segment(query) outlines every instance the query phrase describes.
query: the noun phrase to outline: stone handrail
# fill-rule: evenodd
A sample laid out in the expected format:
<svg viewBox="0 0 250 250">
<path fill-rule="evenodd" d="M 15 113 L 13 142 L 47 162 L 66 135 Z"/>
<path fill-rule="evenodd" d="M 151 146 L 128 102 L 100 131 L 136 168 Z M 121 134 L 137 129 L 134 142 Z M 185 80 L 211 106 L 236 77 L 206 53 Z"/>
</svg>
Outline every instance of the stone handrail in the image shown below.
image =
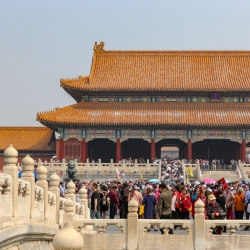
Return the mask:
<svg viewBox="0 0 250 250">
<path fill-rule="evenodd" d="M 87 219 L 76 219 L 74 224 L 75 228 L 80 231 L 85 229 L 85 227 L 90 225 L 98 229 L 98 233 L 101 234 L 103 233 L 106 228 L 110 225 L 114 225 L 121 229 L 121 233 L 124 233 L 126 230 L 126 219 Z"/>
<path fill-rule="evenodd" d="M 4 152 L 4 160 L 3 173 L 0 173 L 0 216 L 1 220 L 0 225 L 0 249 L 9 249 L 14 244 L 17 249 L 19 244 L 23 244 L 21 249 L 37 249 L 40 244 L 47 246 L 42 249 L 52 249 L 52 243 L 53 237 L 59 228 L 63 226 L 65 222 L 64 218 L 59 225 L 59 213 L 60 193 L 59 188 L 60 178 L 57 174 L 52 174 L 49 179 L 49 187 L 47 179 L 47 168 L 39 162 L 37 169 L 37 180 L 35 183 L 34 172 L 34 161 L 28 154 L 22 161 L 22 173 L 21 178 L 18 178 L 18 173 L 17 158 L 18 154 L 11 144 Z M 72 217 L 80 219 L 84 218 L 85 208 L 84 204 L 71 202 L 69 206 L 73 206 Z M 71 189 L 74 190 L 74 185 Z M 68 211 L 65 206 L 66 211 Z"/>
<path fill-rule="evenodd" d="M 75 238 L 82 236 L 83 240 L 78 245 L 79 249 L 87 249 L 91 250 L 98 249 L 107 249 L 111 250 L 120 249 L 138 250 L 165 249 L 164 247 L 168 245 L 167 249 L 181 249 L 190 250 L 197 249 L 201 250 L 210 249 L 229 249 L 240 250 L 249 248 L 249 235 L 243 234 L 236 234 L 236 230 L 241 226 L 250 226 L 250 220 L 205 220 L 204 211 L 204 203 L 199 199 L 195 204 L 195 220 L 139 219 L 137 214 L 138 204 L 133 198 L 129 203 L 129 208 L 128 219 L 73 219 L 73 216 L 69 221 L 76 229 L 71 231 Z M 59 250 L 62 244 L 67 250 L 77 249 L 69 244 L 67 241 L 73 235 L 66 235 L 67 229 L 63 229 L 64 233 L 59 234 L 65 235 L 66 239 L 61 244 L 57 241 L 54 246 L 55 250 Z M 220 235 L 216 236 L 211 233 L 217 226 L 226 226 L 230 234 Z M 147 230 L 152 226 L 156 226 L 163 230 L 164 235 L 158 234 L 147 234 Z M 120 233 L 105 234 L 105 230 L 111 225 L 114 225 L 120 229 Z M 175 226 L 180 226 L 187 232 L 179 234 L 174 233 L 174 235 L 168 234 L 169 230 L 174 229 Z M 87 226 L 92 226 L 94 230 L 86 230 Z M 94 237 L 89 235 L 94 233 Z M 110 241 L 112 238 L 112 244 Z"/>
<path fill-rule="evenodd" d="M 98 162 L 92 163 L 87 159 L 86 163 L 76 163 L 77 175 L 85 175 L 80 177 L 87 179 L 86 175 L 91 175 L 90 179 L 94 179 L 93 175 L 97 175 L 99 174 L 109 179 L 112 178 L 116 178 L 116 168 L 121 172 L 119 173 L 124 173 L 130 175 L 137 175 L 137 179 L 141 175 L 149 175 L 154 172 L 155 176 L 159 177 L 161 173 L 161 163 L 157 164 L 150 163 L 148 159 L 146 163 L 138 163 L 136 159 L 134 163 L 126 163 L 124 159 L 121 163 L 114 163 L 112 159 L 109 163 L 103 163 L 99 158 Z M 49 175 L 55 172 L 62 177 L 66 177 L 67 162 L 63 161 L 62 163 L 55 163 L 51 161 L 49 164 L 47 163 L 38 162 L 38 166 L 40 164 L 47 168 L 48 174 Z M 135 176 L 131 178 L 136 178 Z"/>
<path fill-rule="evenodd" d="M 185 164 L 184 161 L 185 160 L 182 160 L 182 164 L 184 179 L 185 184 L 187 180 L 187 175 L 190 178 L 192 178 L 196 180 L 199 180 L 201 178 L 199 174 L 200 166 L 197 164 L 189 163 Z M 191 170 L 193 174 L 193 176 L 190 176 L 190 173 L 188 171 L 188 167 L 191 167 Z"/>
<path fill-rule="evenodd" d="M 246 172 L 250 171 L 250 164 L 248 164 L 242 163 L 239 159 L 238 164 L 238 168 L 236 170 L 238 178 L 239 179 L 244 180 L 248 180 L 249 182 L 248 173 Z"/>
<path fill-rule="evenodd" d="M 128 167 L 138 168 L 137 167 L 149 168 L 158 166 L 158 164 L 154 164 L 149 162 L 149 160 L 148 159 L 146 163 L 138 163 L 136 159 L 134 163 L 126 163 L 124 159 L 122 162 L 123 163 L 114 163 L 112 159 L 110 163 L 103 163 L 99 158 L 98 162 L 93 163 L 91 162 L 87 159 L 86 163 L 77 163 L 76 161 L 76 169 L 79 170 L 82 168 L 84 168 L 84 170 L 88 170 L 92 169 L 101 170 L 103 166 L 104 167 L 108 167 L 106 169 L 114 170 L 118 167 L 120 167 L 125 169 Z M 65 161 L 61 163 L 57 163 L 52 161 L 50 163 L 46 163 L 42 162 L 38 163 L 38 165 L 41 164 L 46 167 L 48 171 L 59 170 L 66 170 L 67 168 L 67 164 Z"/>
</svg>

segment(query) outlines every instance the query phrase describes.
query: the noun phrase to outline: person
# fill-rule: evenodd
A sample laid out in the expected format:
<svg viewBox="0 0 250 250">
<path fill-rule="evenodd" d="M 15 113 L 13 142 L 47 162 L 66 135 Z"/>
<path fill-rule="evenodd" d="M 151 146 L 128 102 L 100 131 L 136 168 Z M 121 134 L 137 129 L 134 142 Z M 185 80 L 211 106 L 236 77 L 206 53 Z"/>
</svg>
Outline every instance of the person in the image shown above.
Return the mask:
<svg viewBox="0 0 250 250">
<path fill-rule="evenodd" d="M 142 202 L 143 198 L 141 194 L 138 190 L 139 190 L 139 187 L 138 186 L 134 186 L 131 191 L 128 197 L 128 201 L 132 200 L 133 197 L 138 204 L 138 217 L 139 215 L 139 209 L 142 204 Z"/>
<path fill-rule="evenodd" d="M 123 219 L 127 219 L 128 209 L 128 197 L 130 190 L 129 192 L 129 187 L 128 183 L 124 183 L 124 187 L 122 191 L 121 190 L 120 204 L 121 208 L 120 206 L 121 212 L 120 210 L 121 216 L 119 216 Z"/>
<path fill-rule="evenodd" d="M 153 219 L 155 217 L 154 214 L 156 203 L 156 198 L 154 194 L 152 192 L 152 187 L 150 186 L 148 186 L 146 190 L 147 194 L 143 197 L 142 204 L 145 205 L 144 210 L 144 219 Z M 157 231 L 159 231 L 155 228 L 154 226 L 154 230 Z M 150 231 L 150 229 L 147 230 Z"/>
<path fill-rule="evenodd" d="M 244 195 L 242 187 L 239 187 L 236 194 L 235 194 L 234 198 L 234 202 L 235 218 L 237 220 L 243 220 L 243 216 L 245 208 L 245 195 Z"/>
<path fill-rule="evenodd" d="M 100 205 L 101 217 L 102 219 L 106 219 L 106 212 L 108 211 L 109 207 L 107 197 L 107 188 L 104 186 L 103 186 L 101 191 L 100 194 Z"/>
<path fill-rule="evenodd" d="M 95 183 L 92 184 L 92 188 L 91 205 L 91 219 L 98 218 L 96 219 L 100 219 L 100 198 L 99 194 L 97 190 L 97 184 Z"/>
<path fill-rule="evenodd" d="M 226 210 L 227 208 L 226 214 L 227 212 L 226 218 L 227 220 L 231 219 L 232 220 L 234 219 L 233 212 L 234 199 L 234 195 L 232 193 L 233 188 L 232 186 L 229 190 L 229 187 L 227 187 L 224 192 L 224 195 L 226 199 Z"/>
<path fill-rule="evenodd" d="M 198 198 L 199 192 L 200 191 L 199 187 L 195 187 L 193 193 L 192 192 L 190 199 L 191 197 L 192 211 L 192 216 L 194 220 L 195 209 L 195 205 L 194 205 Z"/>
<path fill-rule="evenodd" d="M 63 182 L 60 182 L 60 197 L 65 197 L 65 186 Z"/>
<path fill-rule="evenodd" d="M 179 186 L 177 185 L 175 185 L 174 188 L 174 193 L 176 197 L 175 209 L 176 213 L 176 215 L 175 213 L 176 217 L 175 219 L 180 219 L 180 207 L 179 200 L 181 195 L 181 191 Z"/>
<path fill-rule="evenodd" d="M 182 188 L 182 193 L 179 200 L 180 210 L 180 219 L 189 219 L 189 211 L 188 211 L 191 205 L 190 197 L 187 193 L 187 191 L 185 187 Z"/>
<path fill-rule="evenodd" d="M 158 199 L 158 213 L 159 211 L 158 218 L 161 219 L 172 219 L 172 212 L 171 208 L 172 204 L 172 192 L 168 190 L 165 183 L 161 183 L 159 186 L 160 191 L 161 193 Z M 173 230 L 171 228 L 169 231 L 169 234 L 173 234 Z M 164 234 L 164 230 L 162 228 L 161 230 L 161 234 Z"/>
<path fill-rule="evenodd" d="M 217 196 L 216 201 L 220 206 L 223 210 L 223 212 L 226 212 L 226 200 L 224 196 L 223 197 L 223 192 L 220 188 L 218 191 L 218 198 Z"/>
<path fill-rule="evenodd" d="M 91 204 L 91 202 L 92 192 L 93 194 L 92 189 L 92 182 L 94 181 L 91 181 L 91 183 L 90 181 L 87 189 L 88 201 L 88 206 L 92 205 Z"/>
<path fill-rule="evenodd" d="M 223 197 L 223 193 L 222 189 L 219 189 L 218 192 L 218 198 L 217 196 L 216 201 L 220 206 L 223 210 L 223 211 L 226 215 L 226 199 L 224 195 Z M 226 232 L 226 227 L 224 226 L 223 232 Z M 221 227 L 218 227 L 218 231 L 222 230 L 221 229 Z"/>
<path fill-rule="evenodd" d="M 76 198 L 76 202 L 79 202 L 80 197 L 78 192 L 80 191 L 76 190 L 75 192 Z"/>
<path fill-rule="evenodd" d="M 210 194 L 209 196 L 208 194 L 208 204 L 206 208 L 206 214 L 210 220 L 224 219 L 226 215 L 226 214 L 221 207 L 216 201 L 216 196 L 215 198 L 214 194 Z M 213 234 L 221 234 L 222 232 L 222 227 L 216 227 L 213 232 Z"/>
<path fill-rule="evenodd" d="M 112 190 L 109 192 L 110 206 L 110 219 L 114 219 L 115 215 L 116 215 L 117 207 L 117 186 L 113 186 Z"/>
<path fill-rule="evenodd" d="M 37 165 L 34 166 L 34 171 L 33 171 L 35 182 L 37 181 L 37 171 L 36 173 L 37 169 Z M 18 178 L 21 178 L 22 177 L 22 173 L 23 173 L 21 168 L 18 174 Z"/>
<path fill-rule="evenodd" d="M 250 220 L 248 219 L 250 219 L 249 216 L 250 218 L 249 214 L 250 215 L 247 209 L 248 205 L 250 202 L 250 193 L 249 186 L 246 186 L 245 201 L 245 207 L 246 219 Z M 246 226 L 245 230 L 244 228 L 245 231 L 249 230 L 249 226 Z"/>
</svg>

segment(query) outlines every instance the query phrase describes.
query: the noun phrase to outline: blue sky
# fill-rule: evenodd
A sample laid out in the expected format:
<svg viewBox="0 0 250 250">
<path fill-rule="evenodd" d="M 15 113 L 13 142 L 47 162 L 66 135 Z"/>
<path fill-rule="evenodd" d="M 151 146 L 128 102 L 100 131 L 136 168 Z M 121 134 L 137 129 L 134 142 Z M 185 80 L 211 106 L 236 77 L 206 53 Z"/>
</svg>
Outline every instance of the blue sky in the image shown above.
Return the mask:
<svg viewBox="0 0 250 250">
<path fill-rule="evenodd" d="M 61 107 L 74 104 L 74 100 L 59 86 L 61 78 L 69 78 L 89 74 L 93 52 L 94 41 L 105 41 L 105 49 L 109 50 L 250 50 L 250 0 L 244 0 L 150 0 L 128 0 L 124 1 L 116 0 L 88 0 L 74 1 L 32 0 L 28 1 L 22 0 L 0 0 L 0 126 L 37 126 L 41 124 L 35 121 L 37 112 L 50 110 L 56 107 Z"/>
</svg>

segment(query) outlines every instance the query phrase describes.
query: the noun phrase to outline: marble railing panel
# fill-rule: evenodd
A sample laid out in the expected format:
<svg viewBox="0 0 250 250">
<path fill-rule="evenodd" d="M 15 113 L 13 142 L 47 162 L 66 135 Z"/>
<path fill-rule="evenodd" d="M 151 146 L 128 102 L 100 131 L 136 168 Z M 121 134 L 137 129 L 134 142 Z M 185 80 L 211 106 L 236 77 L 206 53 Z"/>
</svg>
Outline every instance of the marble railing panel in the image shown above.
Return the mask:
<svg viewBox="0 0 250 250">
<path fill-rule="evenodd" d="M 35 206 L 34 215 L 36 219 L 40 219 L 43 220 L 44 218 L 44 193 L 43 188 L 39 187 L 40 186 L 35 186 Z"/>
<path fill-rule="evenodd" d="M 12 193 L 12 176 L 8 174 L 0 174 L 0 218 L 7 217 L 11 217 L 12 215 L 13 208 Z"/>
<path fill-rule="evenodd" d="M 30 195 L 29 197 L 30 191 L 30 184 L 29 182 L 22 179 L 18 179 L 18 216 L 23 217 L 29 218 L 30 216 Z"/>
</svg>

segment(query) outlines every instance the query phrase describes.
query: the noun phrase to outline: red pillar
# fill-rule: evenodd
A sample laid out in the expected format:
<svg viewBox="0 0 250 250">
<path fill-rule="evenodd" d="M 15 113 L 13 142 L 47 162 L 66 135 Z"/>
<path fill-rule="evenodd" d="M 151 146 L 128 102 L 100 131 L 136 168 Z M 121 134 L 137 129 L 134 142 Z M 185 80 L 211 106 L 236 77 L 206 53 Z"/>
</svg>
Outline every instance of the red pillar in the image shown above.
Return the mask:
<svg viewBox="0 0 250 250">
<path fill-rule="evenodd" d="M 64 154 L 64 142 L 63 138 L 60 138 L 60 147 L 59 160 L 63 160 L 65 155 Z"/>
<path fill-rule="evenodd" d="M 242 147 L 242 151 L 241 149 L 242 155 L 242 159 L 241 160 L 245 162 L 246 162 L 246 141 L 244 138 L 242 141 L 242 145 L 241 143 Z"/>
<path fill-rule="evenodd" d="M 121 159 L 121 147 L 120 138 L 117 138 L 116 145 L 116 162 L 118 163 Z"/>
<path fill-rule="evenodd" d="M 56 140 L 56 155 L 58 161 L 60 158 L 60 140 Z"/>
<path fill-rule="evenodd" d="M 154 158 L 156 158 L 155 149 L 155 140 L 153 139 L 151 139 L 151 159 Z"/>
<path fill-rule="evenodd" d="M 86 162 L 86 145 L 85 138 L 82 138 L 81 145 L 81 162 L 84 163 Z"/>
<path fill-rule="evenodd" d="M 187 160 L 191 160 L 192 158 L 192 144 L 191 139 L 188 139 L 187 152 Z"/>
</svg>

